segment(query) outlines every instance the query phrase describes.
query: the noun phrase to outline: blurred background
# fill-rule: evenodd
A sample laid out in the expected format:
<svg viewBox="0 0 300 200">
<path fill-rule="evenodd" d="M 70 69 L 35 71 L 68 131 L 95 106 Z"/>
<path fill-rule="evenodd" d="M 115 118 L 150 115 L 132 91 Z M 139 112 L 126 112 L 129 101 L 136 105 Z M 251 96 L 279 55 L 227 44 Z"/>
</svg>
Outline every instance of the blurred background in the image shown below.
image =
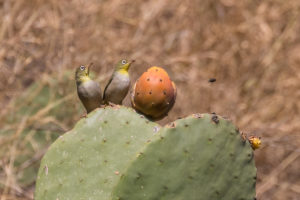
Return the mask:
<svg viewBox="0 0 300 200">
<path fill-rule="evenodd" d="M 94 76 L 100 83 L 103 90 L 111 74 L 114 64 L 121 58 L 136 59 L 130 70 L 133 83 L 149 66 L 163 66 L 176 84 L 178 89 L 177 101 L 167 117 L 158 123 L 162 124 L 193 113 L 209 113 L 214 112 L 231 120 L 246 134 L 262 136 L 263 146 L 254 152 L 258 171 L 257 186 L 257 200 L 300 200 L 300 45 L 300 0 L 283 1 L 279 0 L 252 1 L 230 0 L 166 0 L 162 1 L 134 0 L 0 0 L 0 186 L 0 200 L 32 200 L 36 175 L 40 160 L 47 148 L 58 136 L 71 129 L 85 111 L 76 94 L 74 78 L 74 69 L 79 65 L 93 63 Z M 216 78 L 217 82 L 209 83 L 209 78 Z M 128 96 L 124 105 L 130 105 Z"/>
</svg>

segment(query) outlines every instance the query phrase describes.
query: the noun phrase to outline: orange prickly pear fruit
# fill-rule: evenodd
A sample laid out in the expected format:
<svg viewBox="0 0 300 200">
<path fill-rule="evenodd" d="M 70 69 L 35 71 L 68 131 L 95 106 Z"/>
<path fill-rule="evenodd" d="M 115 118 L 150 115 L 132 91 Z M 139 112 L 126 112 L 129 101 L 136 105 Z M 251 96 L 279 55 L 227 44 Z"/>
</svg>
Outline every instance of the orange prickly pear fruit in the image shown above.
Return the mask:
<svg viewBox="0 0 300 200">
<path fill-rule="evenodd" d="M 145 72 L 142 75 L 136 82 L 133 87 L 133 90 L 131 96 L 131 101 L 133 108 L 149 117 L 153 119 L 160 119 L 167 115 L 168 111 L 172 108 L 175 102 L 176 96 L 176 87 L 174 83 L 170 80 L 169 76 L 166 71 L 162 68 L 154 66 L 150 68 Z"/>
</svg>

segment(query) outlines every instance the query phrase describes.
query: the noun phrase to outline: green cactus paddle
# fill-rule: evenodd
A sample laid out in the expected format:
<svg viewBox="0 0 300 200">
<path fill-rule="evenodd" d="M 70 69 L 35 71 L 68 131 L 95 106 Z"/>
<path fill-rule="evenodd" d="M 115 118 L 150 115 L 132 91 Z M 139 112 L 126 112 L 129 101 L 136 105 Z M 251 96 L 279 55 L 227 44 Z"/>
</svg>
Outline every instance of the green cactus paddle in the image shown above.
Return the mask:
<svg viewBox="0 0 300 200">
<path fill-rule="evenodd" d="M 162 199 L 166 200 L 173 199 L 199 200 L 203 199 L 246 200 L 253 200 L 255 196 L 256 170 L 254 163 L 252 149 L 248 142 L 243 140 L 234 126 L 229 122 L 214 115 L 194 115 L 174 122 L 163 128 L 135 113 L 132 109 L 108 107 L 104 109 L 97 109 L 79 122 L 74 129 L 57 140 L 50 148 L 44 157 L 39 171 L 35 196 L 35 200 L 66 200 L 70 199 L 75 200 L 87 199 L 94 200 L 157 200 Z"/>
<path fill-rule="evenodd" d="M 146 145 L 141 154 L 129 167 L 114 190 L 112 200 L 156 200 L 160 199 L 167 200 L 212 200 L 216 199 L 229 200 L 253 200 L 255 196 L 256 170 L 254 163 L 252 150 L 250 144 L 242 139 L 239 133 L 231 123 L 223 119 L 218 119 L 216 115 L 194 115 L 194 116 L 176 121 L 169 127 L 163 128 L 152 142 Z"/>
<path fill-rule="evenodd" d="M 110 196 L 112 188 L 117 182 L 130 160 L 135 158 L 142 147 L 159 129 L 158 125 L 149 121 L 138 115 L 133 110 L 124 107 L 120 108 L 114 108 L 108 107 L 104 109 L 98 109 L 90 114 L 86 118 L 79 121 L 74 129 L 60 137 L 50 148 L 42 160 L 37 180 L 35 196 L 35 200 L 85 200 L 106 199 Z"/>
</svg>

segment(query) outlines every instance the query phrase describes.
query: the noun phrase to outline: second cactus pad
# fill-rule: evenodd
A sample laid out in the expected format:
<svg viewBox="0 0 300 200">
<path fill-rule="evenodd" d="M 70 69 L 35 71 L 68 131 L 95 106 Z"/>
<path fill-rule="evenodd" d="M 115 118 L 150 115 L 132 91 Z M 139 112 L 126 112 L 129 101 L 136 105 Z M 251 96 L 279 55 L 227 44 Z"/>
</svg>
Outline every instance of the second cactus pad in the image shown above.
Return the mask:
<svg viewBox="0 0 300 200">
<path fill-rule="evenodd" d="M 149 121 L 137 114 L 133 110 L 124 107 L 118 108 L 108 107 L 104 109 L 98 109 L 91 113 L 85 118 L 79 121 L 73 130 L 63 135 L 53 143 L 42 160 L 37 180 L 35 196 L 35 200 L 76 200 L 87 199 L 91 200 L 108 199 L 111 194 L 112 189 L 129 163 L 133 159 L 138 155 L 139 151 L 152 136 L 156 134 L 159 129 L 158 125 Z"/>
<path fill-rule="evenodd" d="M 241 138 L 240 134 L 232 124 L 226 120 L 219 118 L 215 115 L 209 115 L 194 115 L 184 119 L 180 119 L 160 130 L 158 135 L 148 144 L 144 147 L 139 156 L 128 168 L 113 191 L 112 200 L 155 200 L 159 199 L 170 200 L 178 199 L 197 200 L 219 199 L 226 200 L 251 200 L 255 199 L 256 168 L 254 163 L 253 152 L 249 143 Z"/>
</svg>

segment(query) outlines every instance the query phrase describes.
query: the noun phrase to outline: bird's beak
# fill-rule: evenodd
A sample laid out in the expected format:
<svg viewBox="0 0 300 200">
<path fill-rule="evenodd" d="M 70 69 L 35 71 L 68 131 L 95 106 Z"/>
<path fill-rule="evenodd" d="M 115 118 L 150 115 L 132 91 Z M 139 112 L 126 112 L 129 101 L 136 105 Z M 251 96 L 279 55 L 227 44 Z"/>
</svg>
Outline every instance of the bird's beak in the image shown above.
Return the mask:
<svg viewBox="0 0 300 200">
<path fill-rule="evenodd" d="M 131 64 L 135 62 L 135 60 L 130 60 L 132 61 L 128 62 L 127 70 L 130 68 Z"/>
<path fill-rule="evenodd" d="M 93 65 L 93 63 L 90 63 L 87 67 L 87 75 L 89 75 L 90 69 Z"/>
</svg>

